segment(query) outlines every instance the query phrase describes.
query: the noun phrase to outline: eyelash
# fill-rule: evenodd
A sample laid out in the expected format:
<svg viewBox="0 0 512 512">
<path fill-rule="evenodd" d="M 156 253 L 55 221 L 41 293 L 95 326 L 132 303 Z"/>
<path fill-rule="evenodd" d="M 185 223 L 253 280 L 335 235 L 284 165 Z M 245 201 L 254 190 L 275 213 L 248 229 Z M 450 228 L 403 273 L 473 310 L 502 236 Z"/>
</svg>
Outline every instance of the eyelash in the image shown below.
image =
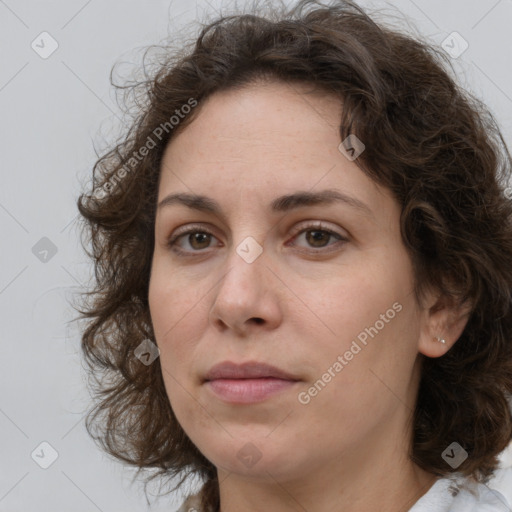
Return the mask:
<svg viewBox="0 0 512 512">
<path fill-rule="evenodd" d="M 202 255 L 206 250 L 187 251 L 177 247 L 176 246 L 177 241 L 184 236 L 197 233 L 206 234 L 215 237 L 215 235 L 208 230 L 198 225 L 193 225 L 186 230 L 177 234 L 170 238 L 166 245 L 174 252 L 181 256 L 193 257 Z M 305 226 L 302 226 L 295 231 L 292 238 L 294 239 L 303 233 L 309 231 L 319 231 L 327 233 L 332 237 L 338 238 L 339 242 L 343 243 L 348 242 L 348 239 L 340 234 L 332 230 L 327 228 L 321 223 L 313 223 Z M 303 252 L 309 252 L 313 254 L 326 253 L 331 252 L 331 250 L 324 250 L 324 248 L 320 248 L 316 250 L 303 250 Z M 331 244 L 335 246 L 339 244 Z"/>
</svg>

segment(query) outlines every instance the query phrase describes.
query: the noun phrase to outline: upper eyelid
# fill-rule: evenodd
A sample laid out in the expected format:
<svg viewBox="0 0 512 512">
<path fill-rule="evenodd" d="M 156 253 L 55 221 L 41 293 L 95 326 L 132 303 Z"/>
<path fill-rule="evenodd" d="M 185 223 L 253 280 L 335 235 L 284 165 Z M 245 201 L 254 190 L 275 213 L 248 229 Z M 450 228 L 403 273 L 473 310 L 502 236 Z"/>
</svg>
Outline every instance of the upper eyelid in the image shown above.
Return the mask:
<svg viewBox="0 0 512 512">
<path fill-rule="evenodd" d="M 315 220 L 307 221 L 300 222 L 291 229 L 294 234 L 308 228 L 322 230 L 331 231 L 341 236 L 349 236 L 337 232 L 337 228 L 329 226 L 326 221 Z M 179 226 L 167 237 L 170 239 L 174 239 L 184 234 L 187 234 L 191 231 L 197 230 L 199 233 L 202 229 L 208 232 L 217 230 L 217 228 L 211 227 L 207 224 L 201 223 L 190 223 Z"/>
</svg>

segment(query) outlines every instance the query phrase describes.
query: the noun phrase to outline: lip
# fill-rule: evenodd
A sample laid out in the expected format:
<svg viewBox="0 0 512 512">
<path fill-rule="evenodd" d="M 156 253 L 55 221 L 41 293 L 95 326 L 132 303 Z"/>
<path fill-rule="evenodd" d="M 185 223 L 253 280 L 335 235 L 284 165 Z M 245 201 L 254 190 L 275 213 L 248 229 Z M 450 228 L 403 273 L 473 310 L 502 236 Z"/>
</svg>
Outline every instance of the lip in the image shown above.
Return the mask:
<svg viewBox="0 0 512 512">
<path fill-rule="evenodd" d="M 252 379 L 218 379 L 205 382 L 205 386 L 218 398 L 225 402 L 232 404 L 248 404 L 260 402 L 270 397 L 283 391 L 288 390 L 295 385 L 297 381 L 278 379 L 273 377 Z"/>
<path fill-rule="evenodd" d="M 205 376 L 205 381 L 212 381 L 220 379 L 250 379 L 271 378 L 289 381 L 299 381 L 296 377 L 281 369 L 269 364 L 261 362 L 253 361 L 246 362 L 239 364 L 229 361 L 225 361 L 212 367 Z"/>
<path fill-rule="evenodd" d="M 225 361 L 212 367 L 205 376 L 204 385 L 218 398 L 232 404 L 247 404 L 260 402 L 295 385 L 300 379 L 283 370 L 272 365 L 261 362 L 251 361 L 239 364 L 229 361 Z"/>
</svg>

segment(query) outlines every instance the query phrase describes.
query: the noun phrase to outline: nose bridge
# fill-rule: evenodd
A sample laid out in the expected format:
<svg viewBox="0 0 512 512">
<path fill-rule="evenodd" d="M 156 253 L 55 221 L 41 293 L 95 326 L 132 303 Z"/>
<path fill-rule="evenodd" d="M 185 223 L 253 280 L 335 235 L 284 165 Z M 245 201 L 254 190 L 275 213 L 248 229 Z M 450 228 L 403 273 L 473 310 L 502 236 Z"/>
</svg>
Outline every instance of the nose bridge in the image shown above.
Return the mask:
<svg viewBox="0 0 512 512">
<path fill-rule="evenodd" d="M 254 195 L 244 202 L 244 193 L 240 191 L 238 205 L 238 210 L 240 213 L 233 225 L 233 245 L 229 255 L 228 268 L 235 267 L 239 272 L 251 274 L 254 272 L 254 267 L 261 272 L 262 261 L 264 260 L 263 247 L 265 240 L 269 233 L 264 231 L 263 224 L 259 224 L 256 220 L 261 214 L 261 202 L 254 202 Z M 247 209 L 253 203 L 252 210 Z"/>
<path fill-rule="evenodd" d="M 246 294 L 257 294 L 266 281 L 264 277 L 266 256 L 263 251 L 263 247 L 253 236 L 244 236 L 239 242 L 234 244 L 230 251 L 227 262 L 228 269 L 224 279 L 221 280 L 219 293 L 225 289 L 230 293 L 238 291 L 238 295 L 241 297 Z"/>
<path fill-rule="evenodd" d="M 272 290 L 272 285 L 269 280 L 271 272 L 266 268 L 268 257 L 260 243 L 252 236 L 242 236 L 241 241 L 232 245 L 226 260 L 227 270 L 218 286 L 212 307 L 212 319 L 238 331 L 242 331 L 247 321 L 251 319 L 257 319 L 260 324 L 262 320 L 267 324 L 277 325 L 280 314 L 279 309 L 279 304 Z"/>
</svg>

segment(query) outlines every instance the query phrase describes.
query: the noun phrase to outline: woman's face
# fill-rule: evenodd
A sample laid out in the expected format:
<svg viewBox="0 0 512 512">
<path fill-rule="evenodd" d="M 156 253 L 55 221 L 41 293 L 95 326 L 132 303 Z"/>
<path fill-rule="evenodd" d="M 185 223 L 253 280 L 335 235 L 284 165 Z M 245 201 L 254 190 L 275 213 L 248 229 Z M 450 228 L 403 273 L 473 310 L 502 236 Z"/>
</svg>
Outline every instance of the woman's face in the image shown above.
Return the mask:
<svg viewBox="0 0 512 512">
<path fill-rule="evenodd" d="M 363 465 L 405 446 L 418 380 L 418 340 L 424 327 L 424 315 L 414 300 L 412 266 L 399 232 L 400 207 L 386 190 L 377 185 L 338 149 L 341 102 L 333 96 L 306 94 L 302 87 L 279 83 L 256 84 L 238 91 L 217 92 L 206 101 L 196 119 L 171 141 L 164 154 L 159 192 L 155 231 L 156 238 L 149 293 L 150 308 L 166 389 L 173 411 L 190 439 L 218 469 L 253 477 L 298 478 L 314 471 L 331 471 L 336 464 Z M 204 382 L 211 367 L 225 361 L 267 363 L 284 371 L 295 380 L 222 380 Z M 216 207 L 213 212 L 176 199 L 164 201 L 171 194 L 199 195 Z M 320 195 L 336 192 L 347 200 L 303 201 L 283 198 L 301 193 Z M 178 234 L 173 247 L 167 243 Z"/>
</svg>

